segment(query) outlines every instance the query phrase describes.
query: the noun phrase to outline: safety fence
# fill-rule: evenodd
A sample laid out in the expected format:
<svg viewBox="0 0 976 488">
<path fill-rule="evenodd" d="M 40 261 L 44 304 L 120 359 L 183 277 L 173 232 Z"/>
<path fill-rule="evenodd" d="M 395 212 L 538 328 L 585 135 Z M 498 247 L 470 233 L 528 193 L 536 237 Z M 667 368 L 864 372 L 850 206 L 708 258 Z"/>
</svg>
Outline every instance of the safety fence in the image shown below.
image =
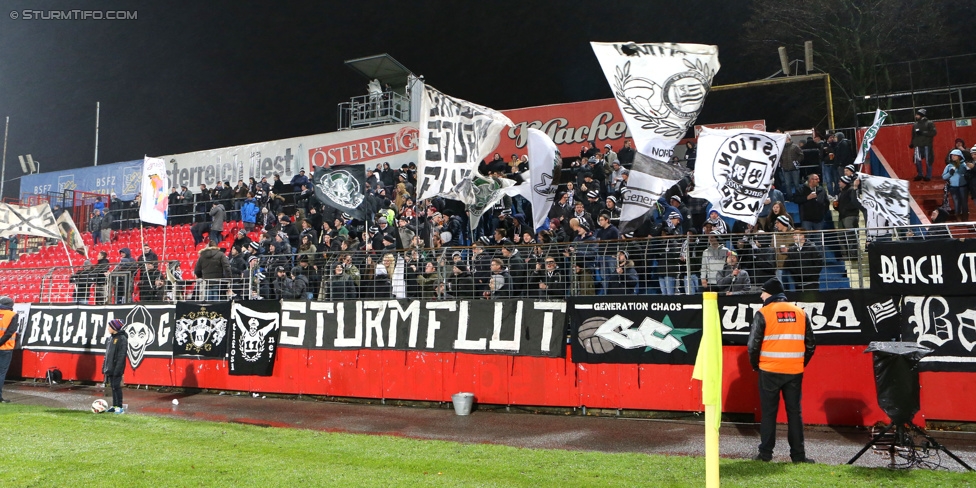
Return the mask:
<svg viewBox="0 0 976 488">
<path fill-rule="evenodd" d="M 337 300 L 404 298 L 433 300 L 529 298 L 560 299 L 570 296 L 690 295 L 712 290 L 724 295 L 757 293 L 764 282 L 777 276 L 789 291 L 810 291 L 869 288 L 870 282 L 867 260 L 870 242 L 882 240 L 919 240 L 969 237 L 974 231 L 972 223 L 898 228 L 775 232 L 771 233 L 690 235 L 609 241 L 590 240 L 556 244 L 512 243 L 501 246 L 484 246 L 364 250 L 353 239 L 336 241 L 324 250 L 309 246 L 294 254 L 256 253 L 229 250 L 226 275 L 220 254 L 194 254 L 191 261 L 144 262 L 8 270 L 0 284 L 9 284 L 23 301 L 88 303 L 93 304 L 191 300 L 212 301 L 234 298 Z M 32 296 L 30 283 L 39 283 L 37 296 Z"/>
</svg>

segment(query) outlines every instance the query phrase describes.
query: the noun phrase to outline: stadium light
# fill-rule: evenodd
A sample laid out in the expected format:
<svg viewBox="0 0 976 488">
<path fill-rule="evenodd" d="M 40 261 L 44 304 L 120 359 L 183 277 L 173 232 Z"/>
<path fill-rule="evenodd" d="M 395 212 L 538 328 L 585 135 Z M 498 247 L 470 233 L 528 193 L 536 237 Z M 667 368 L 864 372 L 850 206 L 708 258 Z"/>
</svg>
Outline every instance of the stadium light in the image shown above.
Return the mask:
<svg viewBox="0 0 976 488">
<path fill-rule="evenodd" d="M 23 173 L 27 174 L 28 172 L 28 167 L 23 155 L 19 155 L 18 157 L 22 170 Z"/>
<path fill-rule="evenodd" d="M 804 51 L 805 59 L 804 61 L 806 73 L 809 74 L 813 69 L 814 65 L 813 56 L 813 45 L 812 41 L 804 41 Z"/>
<path fill-rule="evenodd" d="M 778 48 L 779 57 L 781 64 L 781 68 L 785 76 L 790 76 L 790 71 L 789 62 L 787 54 L 786 47 L 782 46 Z"/>
<path fill-rule="evenodd" d="M 27 154 L 26 156 L 28 167 L 29 165 L 30 170 L 30 174 L 33 174 L 39 172 L 39 167 L 40 163 L 33 160 L 31 154 Z"/>
</svg>

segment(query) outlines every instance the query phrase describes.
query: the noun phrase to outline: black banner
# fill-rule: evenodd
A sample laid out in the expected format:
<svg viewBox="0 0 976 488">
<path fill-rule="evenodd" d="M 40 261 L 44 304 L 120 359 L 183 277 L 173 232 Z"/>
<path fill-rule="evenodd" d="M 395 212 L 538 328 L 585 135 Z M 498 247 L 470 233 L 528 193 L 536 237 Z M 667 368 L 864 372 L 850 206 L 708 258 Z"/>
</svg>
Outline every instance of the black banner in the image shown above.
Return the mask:
<svg viewBox="0 0 976 488">
<path fill-rule="evenodd" d="M 283 301 L 280 342 L 281 346 L 311 349 L 387 349 L 562 357 L 564 353 L 565 302 L 518 300 L 490 300 L 428 302 L 419 300 L 370 300 L 366 301 L 326 302 Z"/>
<path fill-rule="evenodd" d="M 316 197 L 321 202 L 361 220 L 366 219 L 364 202 L 365 198 L 365 184 L 366 180 L 365 169 L 364 165 L 347 165 L 345 166 L 328 167 L 320 166 L 315 169 L 312 179 Z"/>
<path fill-rule="evenodd" d="M 934 352 L 923 358 L 918 366 L 921 371 L 962 372 L 976 372 L 976 301 L 971 297 L 917 296 L 904 296 L 902 303 L 902 340 L 934 349 Z"/>
<path fill-rule="evenodd" d="M 875 242 L 868 246 L 872 291 L 893 295 L 913 295 L 972 296 L 976 295 L 976 240 L 936 239 L 938 240 L 886 242 Z"/>
<path fill-rule="evenodd" d="M 227 334 L 228 324 L 231 314 L 231 302 L 212 303 L 192 302 L 177 302 L 174 317 L 174 334 L 172 346 L 173 357 L 188 356 L 221 359 L 225 357 L 227 349 Z"/>
<path fill-rule="evenodd" d="M 279 338 L 281 305 L 277 300 L 254 300 L 244 302 L 235 302 L 233 306 L 233 320 L 230 327 L 229 375 L 272 376 Z"/>
<path fill-rule="evenodd" d="M 22 335 L 22 345 L 25 350 L 104 354 L 107 323 L 117 318 L 126 324 L 125 331 L 129 337 L 127 356 L 133 369 L 138 368 L 145 356 L 171 357 L 173 351 L 170 345 L 170 338 L 173 331 L 171 320 L 173 305 L 107 305 L 99 306 L 77 305 L 44 305 L 36 304 L 31 307 Z"/>
<path fill-rule="evenodd" d="M 828 291 L 797 293 L 787 293 L 788 299 L 804 310 L 810 317 L 818 345 L 866 345 L 871 342 L 896 340 L 901 333 L 900 318 L 897 297 L 876 294 L 865 290 L 832 290 Z M 753 317 L 763 304 L 757 294 L 736 296 L 719 296 L 719 314 L 722 326 L 724 345 L 746 345 Z"/>
<path fill-rule="evenodd" d="M 571 297 L 568 302 L 570 318 L 572 357 L 574 363 L 690 364 L 694 364 L 702 335 L 702 296 L 655 296 L 614 299 L 603 297 Z"/>
</svg>

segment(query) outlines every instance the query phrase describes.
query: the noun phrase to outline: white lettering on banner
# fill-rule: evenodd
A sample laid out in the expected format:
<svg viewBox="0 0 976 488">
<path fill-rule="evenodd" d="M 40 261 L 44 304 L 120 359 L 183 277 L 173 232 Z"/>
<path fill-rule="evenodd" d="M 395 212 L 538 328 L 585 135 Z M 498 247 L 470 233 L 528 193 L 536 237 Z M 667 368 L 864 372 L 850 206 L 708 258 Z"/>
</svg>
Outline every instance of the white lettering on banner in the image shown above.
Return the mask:
<svg viewBox="0 0 976 488">
<path fill-rule="evenodd" d="M 293 346 L 302 347 L 305 333 L 305 322 L 298 320 L 292 318 L 292 312 L 303 314 L 306 312 L 306 304 L 309 302 L 299 301 L 282 301 L 281 313 L 282 315 L 279 337 L 279 344 Z M 294 329 L 294 335 L 292 335 L 292 329 Z M 311 302 L 313 305 L 317 302 Z"/>
<path fill-rule="evenodd" d="M 532 128 L 537 129 L 545 133 L 557 144 L 577 144 L 589 141 L 604 140 L 616 140 L 626 136 L 627 128 L 625 121 L 620 121 L 610 124 L 613 119 L 613 113 L 604 111 L 598 114 L 591 122 L 589 126 L 570 127 L 567 118 L 557 117 L 544 122 L 540 120 L 519 122 L 509 129 L 508 137 L 515 140 L 516 149 L 522 149 L 527 143 L 528 133 L 527 129 Z"/>
<path fill-rule="evenodd" d="M 908 324 L 913 326 L 913 333 L 917 336 L 917 343 L 928 342 L 938 347 L 954 339 L 952 325 L 945 317 L 949 312 L 948 302 L 941 296 L 918 297 L 914 296 L 904 296 L 904 310 L 910 308 L 912 311 L 908 318 Z M 936 311 L 941 312 L 936 316 Z"/>
<path fill-rule="evenodd" d="M 666 311 L 676 311 L 681 309 L 680 303 L 659 303 L 649 304 L 646 302 L 606 302 L 602 303 L 595 303 L 592 310 L 599 311 L 624 311 L 628 310 L 635 311 L 659 310 Z"/>
<path fill-rule="evenodd" d="M 419 327 L 420 313 L 420 302 L 414 301 L 409 304 L 405 309 L 401 308 L 399 301 L 391 301 L 389 307 L 391 313 L 388 346 L 392 348 L 397 347 L 397 323 L 398 319 L 409 324 L 410 336 L 415 344 L 417 331 Z"/>
<path fill-rule="evenodd" d="M 960 342 L 967 351 L 972 352 L 976 343 L 976 311 L 970 309 L 956 315 L 959 323 L 958 335 Z"/>
<path fill-rule="evenodd" d="M 384 347 L 383 332 L 383 321 L 386 311 L 387 301 L 365 301 L 363 304 L 363 313 L 365 320 L 365 347 L 369 348 L 374 346 L 372 344 L 372 339 L 375 333 L 377 347 Z M 369 310 L 376 310 L 376 314 L 371 314 Z"/>
<path fill-rule="evenodd" d="M 649 317 L 645 317 L 640 326 L 636 329 L 630 328 L 635 322 L 615 314 L 598 328 L 595 335 L 626 349 L 633 349 L 641 347 L 649 347 L 659 351 L 670 353 L 683 345 L 682 341 L 670 334 L 673 328 Z"/>
<path fill-rule="evenodd" d="M 566 302 L 536 302 L 533 307 L 537 310 L 545 310 L 543 322 L 543 332 L 541 342 L 541 348 L 543 352 L 550 352 L 550 347 L 549 345 L 551 340 L 553 331 L 553 312 L 557 311 L 564 314 L 566 310 Z"/>
<path fill-rule="evenodd" d="M 417 150 L 417 140 L 420 131 L 414 126 L 401 127 L 395 134 L 386 134 L 374 137 L 341 142 L 341 143 L 309 149 L 309 160 L 313 168 L 317 166 L 329 166 L 355 164 Z"/>
<path fill-rule="evenodd" d="M 944 280 L 942 274 L 942 255 L 923 256 L 918 258 L 911 256 L 904 256 L 900 264 L 896 256 L 880 255 L 881 271 L 878 277 L 885 283 L 916 284 L 943 284 Z"/>
<path fill-rule="evenodd" d="M 957 264 L 962 276 L 961 283 L 976 283 L 976 253 L 961 253 L 957 260 Z M 968 259 L 968 274 L 966 265 L 963 263 Z"/>
<path fill-rule="evenodd" d="M 471 340 L 467 338 L 469 309 L 468 302 L 462 302 L 459 315 L 458 324 L 458 333 L 457 338 L 454 342 L 454 348 L 461 350 L 485 350 L 487 342 L 487 338 L 482 338 L 475 340 Z"/>
<path fill-rule="evenodd" d="M 522 327 L 523 302 L 519 300 L 516 304 L 513 338 L 512 340 L 501 340 L 501 334 L 503 311 L 504 304 L 500 302 L 494 303 L 495 307 L 494 326 L 491 341 L 489 344 L 489 349 L 495 351 L 503 351 L 518 352 L 520 349 L 520 343 Z"/>
<path fill-rule="evenodd" d="M 762 305 L 757 303 L 740 303 L 734 306 L 724 306 L 721 322 L 723 330 L 736 331 L 745 329 L 748 330 L 751 326 L 751 321 L 754 314 L 758 312 Z"/>
<path fill-rule="evenodd" d="M 436 310 L 444 310 L 452 312 L 457 309 L 457 302 L 442 302 L 440 303 L 427 303 L 426 307 L 430 312 L 428 316 L 428 324 L 426 336 L 426 348 L 433 349 L 435 344 L 435 331 L 440 329 L 440 323 L 436 318 Z M 410 346 L 415 348 L 415 343 Z"/>
<path fill-rule="evenodd" d="M 336 318 L 338 325 L 336 337 L 333 343 L 334 347 L 351 347 L 358 348 L 362 346 L 362 302 L 356 302 L 356 315 L 354 336 L 351 338 L 345 338 L 345 319 L 345 303 L 336 303 Z"/>
<path fill-rule="evenodd" d="M 854 305 L 850 299 L 842 299 L 833 304 L 833 310 L 826 310 L 827 302 L 795 302 L 810 318 L 814 332 L 823 334 L 832 333 L 853 333 L 860 332 L 861 323 L 857 318 Z M 721 319 L 722 329 L 728 331 L 747 331 L 751 327 L 752 319 L 761 308 L 763 304 L 755 303 L 739 303 L 735 305 L 723 305 Z"/>
</svg>

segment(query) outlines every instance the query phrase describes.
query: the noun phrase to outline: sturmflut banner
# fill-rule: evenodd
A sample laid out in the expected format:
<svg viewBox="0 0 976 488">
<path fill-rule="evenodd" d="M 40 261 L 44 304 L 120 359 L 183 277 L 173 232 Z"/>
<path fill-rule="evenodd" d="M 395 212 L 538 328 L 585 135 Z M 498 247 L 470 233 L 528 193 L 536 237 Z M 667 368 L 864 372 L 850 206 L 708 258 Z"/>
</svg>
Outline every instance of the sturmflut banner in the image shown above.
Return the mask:
<svg viewBox="0 0 976 488">
<path fill-rule="evenodd" d="M 698 149 L 695 170 L 695 188 L 689 195 L 709 201 L 722 216 L 731 217 L 749 224 L 754 224 L 768 192 L 786 141 L 786 134 L 769 133 L 746 129 L 728 130 L 711 129 L 706 127 L 702 129 L 698 142 Z"/>
<path fill-rule="evenodd" d="M 875 292 L 894 295 L 915 295 L 922 294 L 952 296 L 976 296 L 976 240 L 937 239 L 933 240 L 875 242 L 869 245 L 868 250 L 871 290 Z"/>
<path fill-rule="evenodd" d="M 339 350 L 384 349 L 560 357 L 565 356 L 565 302 L 521 300 L 477 301 L 366 300 L 341 302 L 308 302 L 282 301 L 280 345 L 284 347 Z"/>
<path fill-rule="evenodd" d="M 417 193 L 419 201 L 439 195 L 449 196 L 452 189 L 461 182 L 470 178 L 479 164 L 499 143 L 501 130 L 514 124 L 507 117 L 495 110 L 444 94 L 428 85 L 422 98 L 419 125 L 420 135 L 418 147 L 419 152 Z"/>
</svg>

